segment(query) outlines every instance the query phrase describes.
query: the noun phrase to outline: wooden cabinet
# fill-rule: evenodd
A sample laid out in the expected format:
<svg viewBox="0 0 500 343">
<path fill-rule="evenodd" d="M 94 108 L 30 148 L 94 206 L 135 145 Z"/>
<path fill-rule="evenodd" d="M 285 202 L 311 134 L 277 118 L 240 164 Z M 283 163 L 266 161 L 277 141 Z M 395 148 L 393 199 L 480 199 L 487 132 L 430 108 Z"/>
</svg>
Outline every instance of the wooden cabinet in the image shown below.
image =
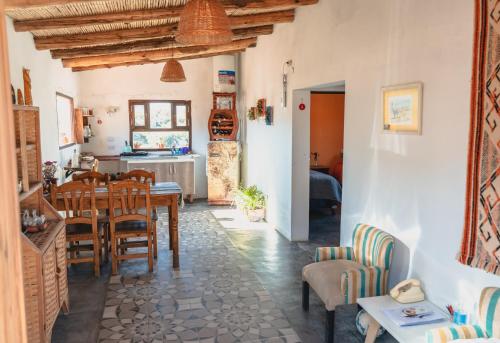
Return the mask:
<svg viewBox="0 0 500 343">
<path fill-rule="evenodd" d="M 50 342 L 52 329 L 61 307 L 66 311 L 68 310 L 68 288 L 66 262 L 66 241 L 64 220 L 58 213 L 43 197 L 41 166 L 39 120 L 38 107 L 14 106 L 14 113 L 16 133 L 18 175 L 21 179 L 23 184 L 22 191 L 19 195 L 21 213 L 26 209 L 31 211 L 35 209 L 38 214 L 44 214 L 49 225 L 44 231 L 33 233 L 24 233 L 20 230 L 22 244 L 23 262 L 23 276 L 27 329 L 28 342 Z"/>
</svg>

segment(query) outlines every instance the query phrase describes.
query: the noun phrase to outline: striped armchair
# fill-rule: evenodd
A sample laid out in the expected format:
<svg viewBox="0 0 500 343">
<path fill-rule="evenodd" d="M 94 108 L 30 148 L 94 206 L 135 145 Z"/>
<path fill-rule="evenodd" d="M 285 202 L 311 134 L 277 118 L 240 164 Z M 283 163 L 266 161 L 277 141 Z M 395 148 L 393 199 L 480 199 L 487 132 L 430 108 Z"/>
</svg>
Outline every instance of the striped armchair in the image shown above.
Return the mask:
<svg viewBox="0 0 500 343">
<path fill-rule="evenodd" d="M 306 312 L 309 307 L 309 287 L 313 288 L 325 305 L 327 313 L 327 323 L 326 332 L 327 342 L 333 341 L 333 330 L 334 310 L 337 305 L 356 303 L 357 298 L 383 295 L 387 293 L 387 284 L 389 271 L 392 259 L 394 240 L 392 236 L 377 228 L 364 224 L 358 224 L 353 232 L 352 247 L 333 247 L 317 248 L 315 256 L 315 263 L 309 264 L 303 268 L 303 295 L 302 300 L 303 308 Z"/>
</svg>

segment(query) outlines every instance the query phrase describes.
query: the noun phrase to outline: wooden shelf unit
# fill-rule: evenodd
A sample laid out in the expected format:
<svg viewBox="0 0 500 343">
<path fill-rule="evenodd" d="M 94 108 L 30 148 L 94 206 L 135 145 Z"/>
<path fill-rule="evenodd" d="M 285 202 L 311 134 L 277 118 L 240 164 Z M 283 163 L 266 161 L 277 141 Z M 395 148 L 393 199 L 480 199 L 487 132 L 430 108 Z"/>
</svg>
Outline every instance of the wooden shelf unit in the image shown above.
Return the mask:
<svg viewBox="0 0 500 343">
<path fill-rule="evenodd" d="M 74 126 L 76 143 L 78 144 L 89 143 L 90 138 L 94 137 L 94 135 L 87 137 L 84 136 L 84 126 L 90 126 L 90 118 L 94 117 L 92 109 L 75 108 L 75 122 Z"/>
<path fill-rule="evenodd" d="M 30 212 L 35 208 L 38 214 L 44 214 L 50 224 L 43 232 L 22 234 L 22 229 L 19 230 L 22 237 L 24 294 L 25 300 L 28 342 L 50 342 L 52 329 L 61 307 L 67 312 L 69 308 L 66 257 L 66 240 L 64 220 L 43 196 L 43 191 L 41 151 L 39 120 L 39 111 L 37 107 L 25 106 L 13 106 L 14 111 L 18 176 L 22 182 L 22 190 L 19 195 L 21 215 L 27 208 Z"/>
</svg>

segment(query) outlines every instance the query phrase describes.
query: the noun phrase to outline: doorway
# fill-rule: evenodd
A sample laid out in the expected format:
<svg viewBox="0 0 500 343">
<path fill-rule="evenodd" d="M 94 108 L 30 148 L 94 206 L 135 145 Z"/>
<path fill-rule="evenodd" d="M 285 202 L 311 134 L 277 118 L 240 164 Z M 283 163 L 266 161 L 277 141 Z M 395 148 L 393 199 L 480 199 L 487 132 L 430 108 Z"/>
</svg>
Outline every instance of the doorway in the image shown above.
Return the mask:
<svg viewBox="0 0 500 343">
<path fill-rule="evenodd" d="M 335 91 L 311 91 L 310 127 L 310 176 L 309 181 L 310 185 L 309 216 L 309 240 L 313 242 L 339 242 L 340 236 L 340 225 L 342 194 L 342 179 L 344 128 L 344 108 L 345 92 Z"/>
<path fill-rule="evenodd" d="M 292 198 L 291 224 L 292 241 L 311 241 L 326 244 L 339 244 L 340 234 L 343 164 L 345 81 L 341 81 L 293 91 L 292 158 Z"/>
</svg>

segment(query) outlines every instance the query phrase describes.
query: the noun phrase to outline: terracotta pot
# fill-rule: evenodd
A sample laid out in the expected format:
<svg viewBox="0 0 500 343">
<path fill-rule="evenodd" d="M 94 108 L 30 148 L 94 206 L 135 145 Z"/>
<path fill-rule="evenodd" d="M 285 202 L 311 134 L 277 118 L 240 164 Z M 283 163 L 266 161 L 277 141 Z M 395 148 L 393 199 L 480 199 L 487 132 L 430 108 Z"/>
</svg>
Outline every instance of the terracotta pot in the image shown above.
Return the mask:
<svg viewBox="0 0 500 343">
<path fill-rule="evenodd" d="M 249 210 L 246 210 L 246 215 L 250 222 L 257 222 L 261 221 L 265 219 L 265 208 L 261 209 Z"/>
</svg>

